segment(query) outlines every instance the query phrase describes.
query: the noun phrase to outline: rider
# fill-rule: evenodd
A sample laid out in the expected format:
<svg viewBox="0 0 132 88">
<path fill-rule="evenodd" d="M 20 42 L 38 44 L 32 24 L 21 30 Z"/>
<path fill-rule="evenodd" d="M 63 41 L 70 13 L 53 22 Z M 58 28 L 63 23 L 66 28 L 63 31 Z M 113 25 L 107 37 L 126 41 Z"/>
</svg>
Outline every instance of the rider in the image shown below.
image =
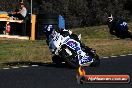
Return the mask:
<svg viewBox="0 0 132 88">
<path fill-rule="evenodd" d="M 82 37 L 75 34 L 70 30 L 63 29 L 59 29 L 60 34 L 64 36 L 71 36 L 69 37 L 79 42 L 82 49 L 83 50 L 87 52 L 91 55 L 93 54 L 91 52 L 92 48 L 87 47 L 89 46 L 85 46 L 85 45 L 81 40 L 80 42 L 80 37 Z"/>
<path fill-rule="evenodd" d="M 131 32 L 128 31 L 128 26 L 126 22 L 122 19 L 117 20 L 112 17 L 114 16 L 110 15 L 108 18 L 108 26 L 110 30 L 109 31 L 111 35 L 114 35 L 120 38 L 131 38 L 132 40 L 132 36 Z"/>
<path fill-rule="evenodd" d="M 61 35 L 67 37 L 65 36 L 70 36 L 70 38 L 74 39 L 80 43 L 81 45 L 81 47 L 86 47 L 85 44 L 82 43 L 76 34 L 73 34 L 72 31 L 64 29 L 60 29 L 58 30 Z M 53 26 L 54 25 L 46 25 L 44 29 L 44 32 L 46 36 L 47 40 L 46 41 L 48 45 L 50 40 L 51 35 L 55 34 L 54 33 L 54 29 L 55 30 Z"/>
<path fill-rule="evenodd" d="M 46 40 L 47 45 L 49 45 L 50 37 L 53 37 L 50 35 L 52 35 L 55 29 L 54 29 L 53 25 L 46 25 L 44 28 L 44 32 L 47 39 Z"/>
<path fill-rule="evenodd" d="M 61 35 L 64 36 L 70 36 L 70 38 L 72 38 L 79 42 L 80 42 L 81 47 L 88 48 L 86 50 L 90 52 L 91 48 L 88 47 L 83 44 L 79 39 L 77 35 L 72 33 L 72 31 L 64 29 L 60 29 L 62 30 L 59 30 Z M 50 39 L 54 36 L 55 32 L 55 30 L 53 26 L 54 25 L 47 25 L 46 27 L 45 25 L 44 32 L 45 33 L 47 40 L 46 41 L 50 49 L 52 49 L 52 46 L 49 46 Z M 92 57 L 88 56 L 87 55 L 88 61 L 87 61 L 84 59 L 79 60 L 79 64 L 84 66 L 85 65 L 86 65 L 93 62 L 93 61 Z"/>
</svg>

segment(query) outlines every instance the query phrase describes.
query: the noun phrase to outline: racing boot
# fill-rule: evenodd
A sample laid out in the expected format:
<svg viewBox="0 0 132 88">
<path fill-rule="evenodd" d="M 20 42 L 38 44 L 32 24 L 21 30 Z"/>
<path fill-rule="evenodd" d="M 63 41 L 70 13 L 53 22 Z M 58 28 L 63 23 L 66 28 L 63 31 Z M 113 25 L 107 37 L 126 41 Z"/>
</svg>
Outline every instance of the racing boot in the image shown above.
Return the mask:
<svg viewBox="0 0 132 88">
<path fill-rule="evenodd" d="M 88 47 L 87 45 L 86 47 L 84 43 L 80 43 L 82 50 L 86 52 L 87 53 L 92 57 L 94 56 L 94 52 L 97 50 L 93 50 L 93 49 Z"/>
</svg>

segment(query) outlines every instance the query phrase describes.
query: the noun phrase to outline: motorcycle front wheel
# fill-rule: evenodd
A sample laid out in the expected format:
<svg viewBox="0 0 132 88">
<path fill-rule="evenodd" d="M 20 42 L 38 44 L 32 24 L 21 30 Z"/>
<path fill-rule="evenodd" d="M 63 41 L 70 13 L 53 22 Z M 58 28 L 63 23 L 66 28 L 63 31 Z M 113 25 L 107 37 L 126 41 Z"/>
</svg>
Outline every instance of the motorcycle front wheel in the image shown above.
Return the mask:
<svg viewBox="0 0 132 88">
<path fill-rule="evenodd" d="M 79 66 L 79 62 L 76 54 L 74 54 L 76 53 L 71 50 L 67 48 L 64 49 L 62 49 L 59 54 L 60 54 L 61 58 L 66 62 L 66 65 L 67 63 L 69 67 L 72 68 L 78 68 Z"/>
<path fill-rule="evenodd" d="M 52 58 L 52 62 L 56 64 L 62 64 L 63 61 L 60 56 L 56 55 L 55 54 Z"/>
</svg>

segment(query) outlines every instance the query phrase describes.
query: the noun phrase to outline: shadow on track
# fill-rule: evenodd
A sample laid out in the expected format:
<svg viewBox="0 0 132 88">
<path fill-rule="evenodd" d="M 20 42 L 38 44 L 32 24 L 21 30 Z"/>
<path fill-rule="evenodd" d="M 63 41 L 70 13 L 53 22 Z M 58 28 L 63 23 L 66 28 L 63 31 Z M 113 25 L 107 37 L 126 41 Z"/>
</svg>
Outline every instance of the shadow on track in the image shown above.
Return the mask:
<svg viewBox="0 0 132 88">
<path fill-rule="evenodd" d="M 20 62 L 11 62 L 1 63 L 5 66 L 10 66 L 8 67 L 15 66 L 21 66 L 26 65 L 30 66 L 35 65 L 42 66 L 51 67 L 60 68 L 64 68 L 73 69 L 68 66 L 66 66 L 68 65 L 64 63 L 58 64 L 57 64 L 50 62 L 45 63 L 39 62 L 34 62 L 26 61 L 22 61 Z"/>
</svg>

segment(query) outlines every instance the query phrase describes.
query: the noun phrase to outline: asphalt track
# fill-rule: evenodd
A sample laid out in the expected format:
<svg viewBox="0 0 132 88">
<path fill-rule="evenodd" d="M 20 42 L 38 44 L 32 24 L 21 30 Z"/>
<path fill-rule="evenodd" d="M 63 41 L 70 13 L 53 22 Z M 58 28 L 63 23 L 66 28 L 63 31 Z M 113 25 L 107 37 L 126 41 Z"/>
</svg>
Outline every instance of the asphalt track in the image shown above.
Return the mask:
<svg viewBox="0 0 132 88">
<path fill-rule="evenodd" d="M 44 64 L 44 63 L 37 67 L 33 67 L 23 68 L 25 67 L 3 70 L 5 69 L 1 69 L 0 72 L 0 88 L 132 88 L 132 83 L 130 82 L 131 83 L 113 84 L 104 83 L 102 84 L 98 84 L 94 83 L 90 84 L 78 84 L 76 78 L 76 70 L 67 68 L 65 65 L 57 66 L 53 64 Z M 132 56 L 128 56 L 130 55 L 126 56 L 122 56 L 105 59 L 102 59 L 101 62 L 100 66 L 95 68 L 93 67 L 89 67 L 85 68 L 87 74 L 102 74 L 106 75 L 107 74 L 129 74 L 131 77 L 132 73 Z"/>
</svg>

